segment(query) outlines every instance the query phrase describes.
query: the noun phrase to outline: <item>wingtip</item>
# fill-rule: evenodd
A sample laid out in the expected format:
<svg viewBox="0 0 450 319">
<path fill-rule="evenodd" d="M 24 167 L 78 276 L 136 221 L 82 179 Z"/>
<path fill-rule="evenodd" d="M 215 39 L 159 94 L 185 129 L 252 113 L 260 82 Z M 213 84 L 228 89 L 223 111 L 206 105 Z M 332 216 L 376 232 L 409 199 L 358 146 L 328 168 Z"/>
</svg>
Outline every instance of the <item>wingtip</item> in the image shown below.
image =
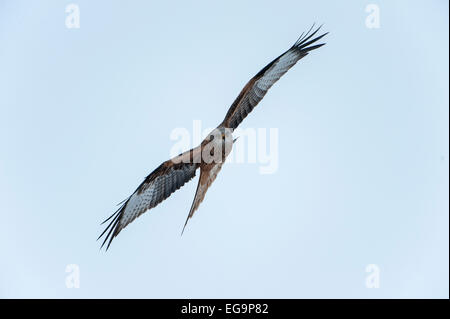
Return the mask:
<svg viewBox="0 0 450 319">
<path fill-rule="evenodd" d="M 313 24 L 306 33 L 303 32 L 299 39 L 295 42 L 294 47 L 303 47 L 312 43 L 318 40 L 328 34 L 330 32 L 327 32 L 311 40 L 307 43 L 307 44 L 305 43 L 310 39 L 322 28 L 324 24 L 319 25 L 316 29 L 313 28 L 317 25 L 315 21 Z"/>
</svg>

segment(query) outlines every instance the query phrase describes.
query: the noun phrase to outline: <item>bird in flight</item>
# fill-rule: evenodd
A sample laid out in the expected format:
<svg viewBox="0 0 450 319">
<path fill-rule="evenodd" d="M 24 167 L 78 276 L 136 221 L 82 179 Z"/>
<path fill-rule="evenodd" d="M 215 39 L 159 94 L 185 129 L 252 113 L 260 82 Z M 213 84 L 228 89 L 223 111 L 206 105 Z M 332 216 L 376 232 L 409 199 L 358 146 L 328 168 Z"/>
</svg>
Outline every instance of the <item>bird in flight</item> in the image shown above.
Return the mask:
<svg viewBox="0 0 450 319">
<path fill-rule="evenodd" d="M 286 72 L 311 51 L 322 46 L 326 43 L 315 44 L 328 33 L 316 36 L 321 27 L 314 29 L 314 24 L 306 33 L 301 35 L 294 45 L 258 72 L 244 87 L 229 109 L 222 123 L 209 134 L 197 147 L 183 153 L 163 163 L 147 176 L 131 196 L 119 204 L 118 210 L 102 223 L 110 222 L 98 239 L 105 235 L 101 248 L 107 243 L 106 250 L 108 249 L 113 239 L 130 223 L 146 211 L 156 206 L 189 181 L 196 175 L 196 171 L 200 168 L 200 175 L 194 199 L 182 231 L 183 233 L 187 223 L 204 199 L 206 192 L 217 176 L 236 139 L 233 139 L 232 133 L 249 113 L 255 108 L 275 82 L 279 80 Z"/>
</svg>

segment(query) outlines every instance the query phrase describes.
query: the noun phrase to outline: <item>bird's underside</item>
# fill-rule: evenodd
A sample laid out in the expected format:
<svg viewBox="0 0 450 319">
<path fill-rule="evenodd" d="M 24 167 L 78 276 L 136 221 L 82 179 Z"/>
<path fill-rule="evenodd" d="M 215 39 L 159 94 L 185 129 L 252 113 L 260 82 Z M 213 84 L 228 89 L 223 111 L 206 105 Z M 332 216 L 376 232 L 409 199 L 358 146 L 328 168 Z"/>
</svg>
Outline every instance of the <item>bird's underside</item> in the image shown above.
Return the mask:
<svg viewBox="0 0 450 319">
<path fill-rule="evenodd" d="M 275 59 L 254 76 L 244 87 L 229 109 L 222 123 L 197 147 L 179 155 L 163 163 L 145 178 L 133 194 L 120 204 L 120 208 L 103 223 L 110 222 L 99 238 L 105 235 L 102 247 L 107 243 L 107 250 L 113 239 L 130 223 L 146 211 L 156 206 L 189 181 L 196 175 L 196 171 L 200 168 L 200 175 L 196 192 L 192 205 L 183 228 L 183 232 L 188 221 L 193 215 L 203 200 L 207 190 L 214 181 L 231 149 L 234 142 L 232 133 L 244 119 L 262 99 L 273 84 L 302 58 L 306 56 L 309 52 L 325 44 L 314 44 L 328 33 L 314 37 L 321 27 L 314 30 L 312 26 L 309 31 L 298 39 L 292 47 Z"/>
</svg>

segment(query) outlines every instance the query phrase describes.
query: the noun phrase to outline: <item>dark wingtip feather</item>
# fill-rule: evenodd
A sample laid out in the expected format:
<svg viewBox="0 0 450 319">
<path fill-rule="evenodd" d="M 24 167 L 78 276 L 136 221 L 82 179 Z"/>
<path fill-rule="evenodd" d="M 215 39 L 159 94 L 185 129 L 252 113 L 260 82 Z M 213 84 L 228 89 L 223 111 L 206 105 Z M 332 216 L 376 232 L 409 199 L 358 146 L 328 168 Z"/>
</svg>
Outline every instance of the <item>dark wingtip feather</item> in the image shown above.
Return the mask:
<svg viewBox="0 0 450 319">
<path fill-rule="evenodd" d="M 117 225 L 121 218 L 124 209 L 127 203 L 127 201 L 125 201 L 119 209 L 102 223 L 103 224 L 108 221 L 112 218 L 112 219 L 108 225 L 100 235 L 97 239 L 98 240 L 109 230 L 100 248 L 101 250 L 109 238 L 109 241 L 105 251 L 107 251 L 113 239 L 117 234 Z"/>
<path fill-rule="evenodd" d="M 309 47 L 308 48 L 308 52 L 316 49 L 321 47 L 327 43 L 322 43 L 320 44 Z"/>
<path fill-rule="evenodd" d="M 103 247 L 108 240 L 109 238 L 108 246 L 107 244 L 106 251 L 107 251 L 112 241 L 116 234 L 116 229 L 117 225 L 120 220 L 120 218 L 115 218 L 110 224 L 104 232 L 110 227 L 111 227 L 101 246 L 102 249 Z M 111 235 L 112 233 L 112 237 Z"/>
<path fill-rule="evenodd" d="M 294 46 L 295 46 L 299 43 L 303 41 L 308 35 L 314 27 L 315 25 L 315 23 L 313 23 L 313 24 L 310 28 L 306 33 L 305 35 L 304 31 L 295 43 Z"/>
<path fill-rule="evenodd" d="M 314 43 L 321 39 L 329 33 L 330 32 L 327 32 L 321 35 L 314 38 L 313 38 L 321 28 L 322 28 L 323 24 L 318 27 L 311 33 L 312 30 L 314 29 L 315 23 L 313 25 L 308 31 L 305 35 L 300 36 L 300 37 L 295 43 L 292 48 L 298 50 L 301 52 L 306 54 L 306 53 L 310 51 L 318 48 L 324 45 L 326 43 L 324 43 L 317 45 L 312 46 L 310 45 Z"/>
<path fill-rule="evenodd" d="M 100 225 L 102 225 L 106 223 L 108 221 L 118 213 L 122 207 L 120 207 L 120 208 L 116 210 L 113 214 L 103 221 Z"/>
</svg>

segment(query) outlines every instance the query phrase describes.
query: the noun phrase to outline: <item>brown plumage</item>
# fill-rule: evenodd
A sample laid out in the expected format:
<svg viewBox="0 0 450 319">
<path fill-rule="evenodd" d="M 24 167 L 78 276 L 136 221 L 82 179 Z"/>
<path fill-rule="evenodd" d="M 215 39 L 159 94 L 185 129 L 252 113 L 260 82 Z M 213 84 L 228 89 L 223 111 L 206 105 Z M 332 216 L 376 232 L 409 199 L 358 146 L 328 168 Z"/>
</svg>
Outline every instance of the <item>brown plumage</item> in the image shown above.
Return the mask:
<svg viewBox="0 0 450 319">
<path fill-rule="evenodd" d="M 275 59 L 254 76 L 244 87 L 229 109 L 222 123 L 197 147 L 181 154 L 163 163 L 149 175 L 145 179 L 130 197 L 124 201 L 116 212 L 102 223 L 110 221 L 108 225 L 99 238 L 106 234 L 102 247 L 108 241 L 107 250 L 113 239 L 130 223 L 146 211 L 156 206 L 189 181 L 195 176 L 196 170 L 200 168 L 200 176 L 195 196 L 182 231 L 182 234 L 188 221 L 194 214 L 205 197 L 206 192 L 217 176 L 230 152 L 234 142 L 232 133 L 249 113 L 254 109 L 274 83 L 294 65 L 311 51 L 324 45 L 324 43 L 313 45 L 328 33 L 313 38 L 321 27 L 312 32 L 313 26 L 303 37 L 303 33 L 292 47 Z"/>
</svg>

